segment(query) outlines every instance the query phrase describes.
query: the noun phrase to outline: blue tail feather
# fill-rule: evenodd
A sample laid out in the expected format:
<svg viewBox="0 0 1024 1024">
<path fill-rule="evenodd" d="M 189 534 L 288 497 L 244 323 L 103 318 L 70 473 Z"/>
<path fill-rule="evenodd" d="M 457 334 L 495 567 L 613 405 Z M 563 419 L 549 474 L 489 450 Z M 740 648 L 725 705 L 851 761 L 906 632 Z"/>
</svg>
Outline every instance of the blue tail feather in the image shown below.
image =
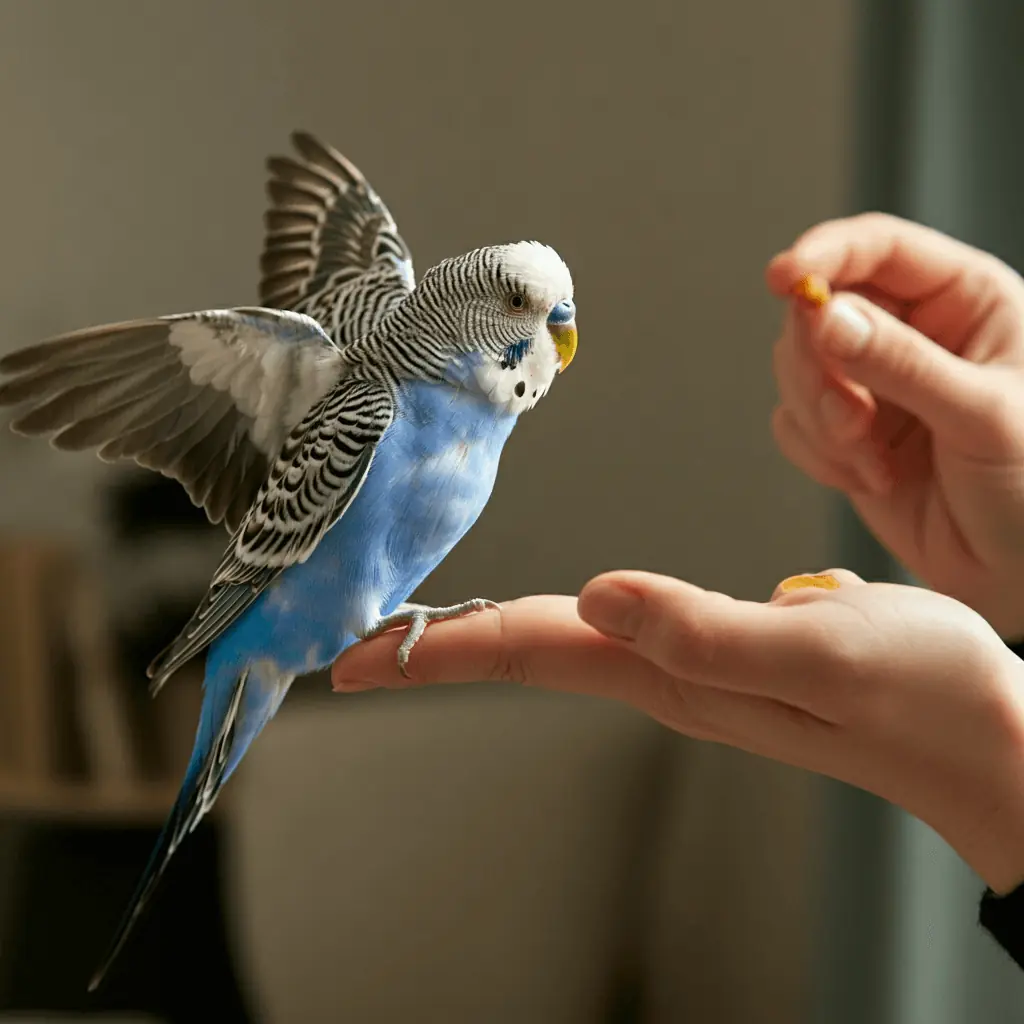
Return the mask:
<svg viewBox="0 0 1024 1024">
<path fill-rule="evenodd" d="M 179 793 L 103 962 L 90 981 L 89 991 L 95 991 L 101 984 L 154 894 L 173 855 L 180 843 L 194 828 L 211 807 L 229 772 L 225 772 L 234 741 L 239 712 L 249 673 L 248 668 L 229 681 L 230 689 L 224 687 L 226 700 L 218 700 L 218 688 L 209 682 L 192 755 Z"/>
</svg>

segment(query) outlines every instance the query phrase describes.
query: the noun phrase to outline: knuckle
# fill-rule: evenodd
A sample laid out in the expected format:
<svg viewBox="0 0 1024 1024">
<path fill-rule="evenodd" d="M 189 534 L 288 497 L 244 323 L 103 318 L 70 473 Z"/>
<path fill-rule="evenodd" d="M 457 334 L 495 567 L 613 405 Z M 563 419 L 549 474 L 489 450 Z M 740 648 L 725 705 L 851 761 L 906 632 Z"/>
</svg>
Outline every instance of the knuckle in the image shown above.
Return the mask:
<svg viewBox="0 0 1024 1024">
<path fill-rule="evenodd" d="M 524 686 L 529 686 L 529 674 L 527 661 L 513 649 L 502 646 L 497 653 L 494 663 L 488 675 L 489 679 L 500 682 L 508 682 Z"/>
<path fill-rule="evenodd" d="M 807 431 L 801 428 L 791 413 L 784 407 L 779 406 L 772 414 L 771 428 L 774 439 L 782 455 L 795 467 L 826 486 L 845 486 L 852 482 L 852 470 L 842 458 L 842 454 L 835 444 L 830 448 L 822 448 L 819 442 L 812 440 Z"/>
<path fill-rule="evenodd" d="M 986 278 L 990 281 L 993 287 L 993 302 L 1006 292 L 1021 292 L 1024 288 L 1024 281 L 1019 272 L 1001 258 L 989 252 L 980 252 L 978 258 Z"/>
<path fill-rule="evenodd" d="M 877 210 L 868 210 L 853 216 L 852 221 L 862 229 L 871 233 L 891 233 L 902 223 L 900 219 L 888 213 Z"/>
<path fill-rule="evenodd" d="M 660 723 L 696 739 L 713 739 L 716 735 L 707 713 L 706 701 L 701 700 L 702 690 L 665 674 L 656 688 L 651 714 Z"/>
<path fill-rule="evenodd" d="M 513 643 L 509 637 L 504 612 L 499 608 L 499 629 L 494 660 L 487 677 L 493 681 L 508 682 L 523 686 L 530 686 L 530 667 L 529 662 L 517 645 Z"/>
<path fill-rule="evenodd" d="M 674 608 L 667 612 L 663 611 L 656 617 L 644 645 L 654 650 L 662 666 L 669 671 L 682 675 L 706 676 L 713 673 L 720 650 L 720 638 L 708 614 L 689 608 Z"/>
<path fill-rule="evenodd" d="M 852 629 L 845 632 L 834 629 L 818 629 L 815 640 L 822 676 L 815 701 L 821 714 L 837 724 L 862 732 L 874 733 L 890 724 L 898 713 L 895 689 L 888 685 L 884 673 L 879 673 L 877 664 L 867 653 L 863 642 Z"/>
</svg>

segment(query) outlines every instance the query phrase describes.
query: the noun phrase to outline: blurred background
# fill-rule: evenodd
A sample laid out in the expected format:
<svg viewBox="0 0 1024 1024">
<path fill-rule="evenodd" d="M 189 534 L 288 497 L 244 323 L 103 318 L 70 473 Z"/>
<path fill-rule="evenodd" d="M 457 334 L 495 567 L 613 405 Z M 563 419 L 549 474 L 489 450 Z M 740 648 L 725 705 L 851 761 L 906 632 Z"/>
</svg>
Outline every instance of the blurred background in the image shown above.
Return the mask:
<svg viewBox="0 0 1024 1024">
<path fill-rule="evenodd" d="M 667 572 L 744 598 L 765 599 L 782 576 L 841 563 L 875 579 L 900 575 L 834 496 L 807 482 L 775 452 L 767 424 L 774 397 L 770 355 L 780 311 L 761 284 L 765 261 L 815 221 L 873 207 L 915 217 L 989 249 L 1024 270 L 1022 11 L 1018 0 L 747 0 L 523 1 L 510 5 L 290 1 L 0 0 L 0 216 L 0 352 L 94 323 L 256 301 L 267 155 L 285 152 L 293 128 L 314 131 L 359 164 L 395 215 L 420 269 L 477 245 L 537 236 L 562 252 L 575 276 L 582 346 L 571 370 L 515 431 L 487 512 L 420 593 L 430 602 L 576 590 L 598 571 L 629 566 Z M 146 920 L 103 991 L 84 991 L 171 803 L 191 741 L 199 695 L 195 670 L 149 702 L 142 670 L 200 597 L 225 540 L 162 478 L 18 439 L 3 429 L 0 449 L 0 1019 L 186 1021 L 636 1024 L 643 1022 L 1005 1022 L 1022 1020 L 1024 979 L 974 924 L 981 883 L 927 830 L 865 795 L 750 756 L 674 736 L 636 714 L 596 701 L 488 686 L 334 697 L 322 676 L 299 682 L 204 824 L 180 850 Z"/>
</svg>

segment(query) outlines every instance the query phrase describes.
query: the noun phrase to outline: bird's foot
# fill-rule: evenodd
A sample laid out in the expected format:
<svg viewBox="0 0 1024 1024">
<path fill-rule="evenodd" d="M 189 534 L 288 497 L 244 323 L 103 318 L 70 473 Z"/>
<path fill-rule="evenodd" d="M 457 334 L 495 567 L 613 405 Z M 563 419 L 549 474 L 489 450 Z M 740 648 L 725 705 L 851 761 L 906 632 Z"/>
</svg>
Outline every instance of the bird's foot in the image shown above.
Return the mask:
<svg viewBox="0 0 1024 1024">
<path fill-rule="evenodd" d="M 409 678 L 407 667 L 411 651 L 421 637 L 429 623 L 458 617 L 490 608 L 501 608 L 496 602 L 481 598 L 476 598 L 446 607 L 433 607 L 407 603 L 402 605 L 393 613 L 384 617 L 370 630 L 363 635 L 362 639 L 368 639 L 401 625 L 408 625 L 408 630 L 397 651 L 398 668 L 404 677 Z"/>
</svg>

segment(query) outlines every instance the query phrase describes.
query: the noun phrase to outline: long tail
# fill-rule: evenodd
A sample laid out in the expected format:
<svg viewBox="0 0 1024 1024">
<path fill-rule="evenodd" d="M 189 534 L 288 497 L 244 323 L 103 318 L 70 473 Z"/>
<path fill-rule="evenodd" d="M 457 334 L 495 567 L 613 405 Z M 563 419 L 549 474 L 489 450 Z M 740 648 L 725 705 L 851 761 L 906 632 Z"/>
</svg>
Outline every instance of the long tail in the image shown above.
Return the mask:
<svg viewBox="0 0 1024 1024">
<path fill-rule="evenodd" d="M 151 899 L 176 849 L 213 805 L 223 783 L 239 758 L 231 756 L 240 716 L 242 699 L 249 673 L 248 668 L 234 679 L 223 714 L 219 715 L 212 702 L 219 704 L 214 686 L 208 680 L 206 697 L 193 752 L 181 789 L 105 958 L 89 983 L 89 992 L 95 991 L 101 984 Z"/>
</svg>

